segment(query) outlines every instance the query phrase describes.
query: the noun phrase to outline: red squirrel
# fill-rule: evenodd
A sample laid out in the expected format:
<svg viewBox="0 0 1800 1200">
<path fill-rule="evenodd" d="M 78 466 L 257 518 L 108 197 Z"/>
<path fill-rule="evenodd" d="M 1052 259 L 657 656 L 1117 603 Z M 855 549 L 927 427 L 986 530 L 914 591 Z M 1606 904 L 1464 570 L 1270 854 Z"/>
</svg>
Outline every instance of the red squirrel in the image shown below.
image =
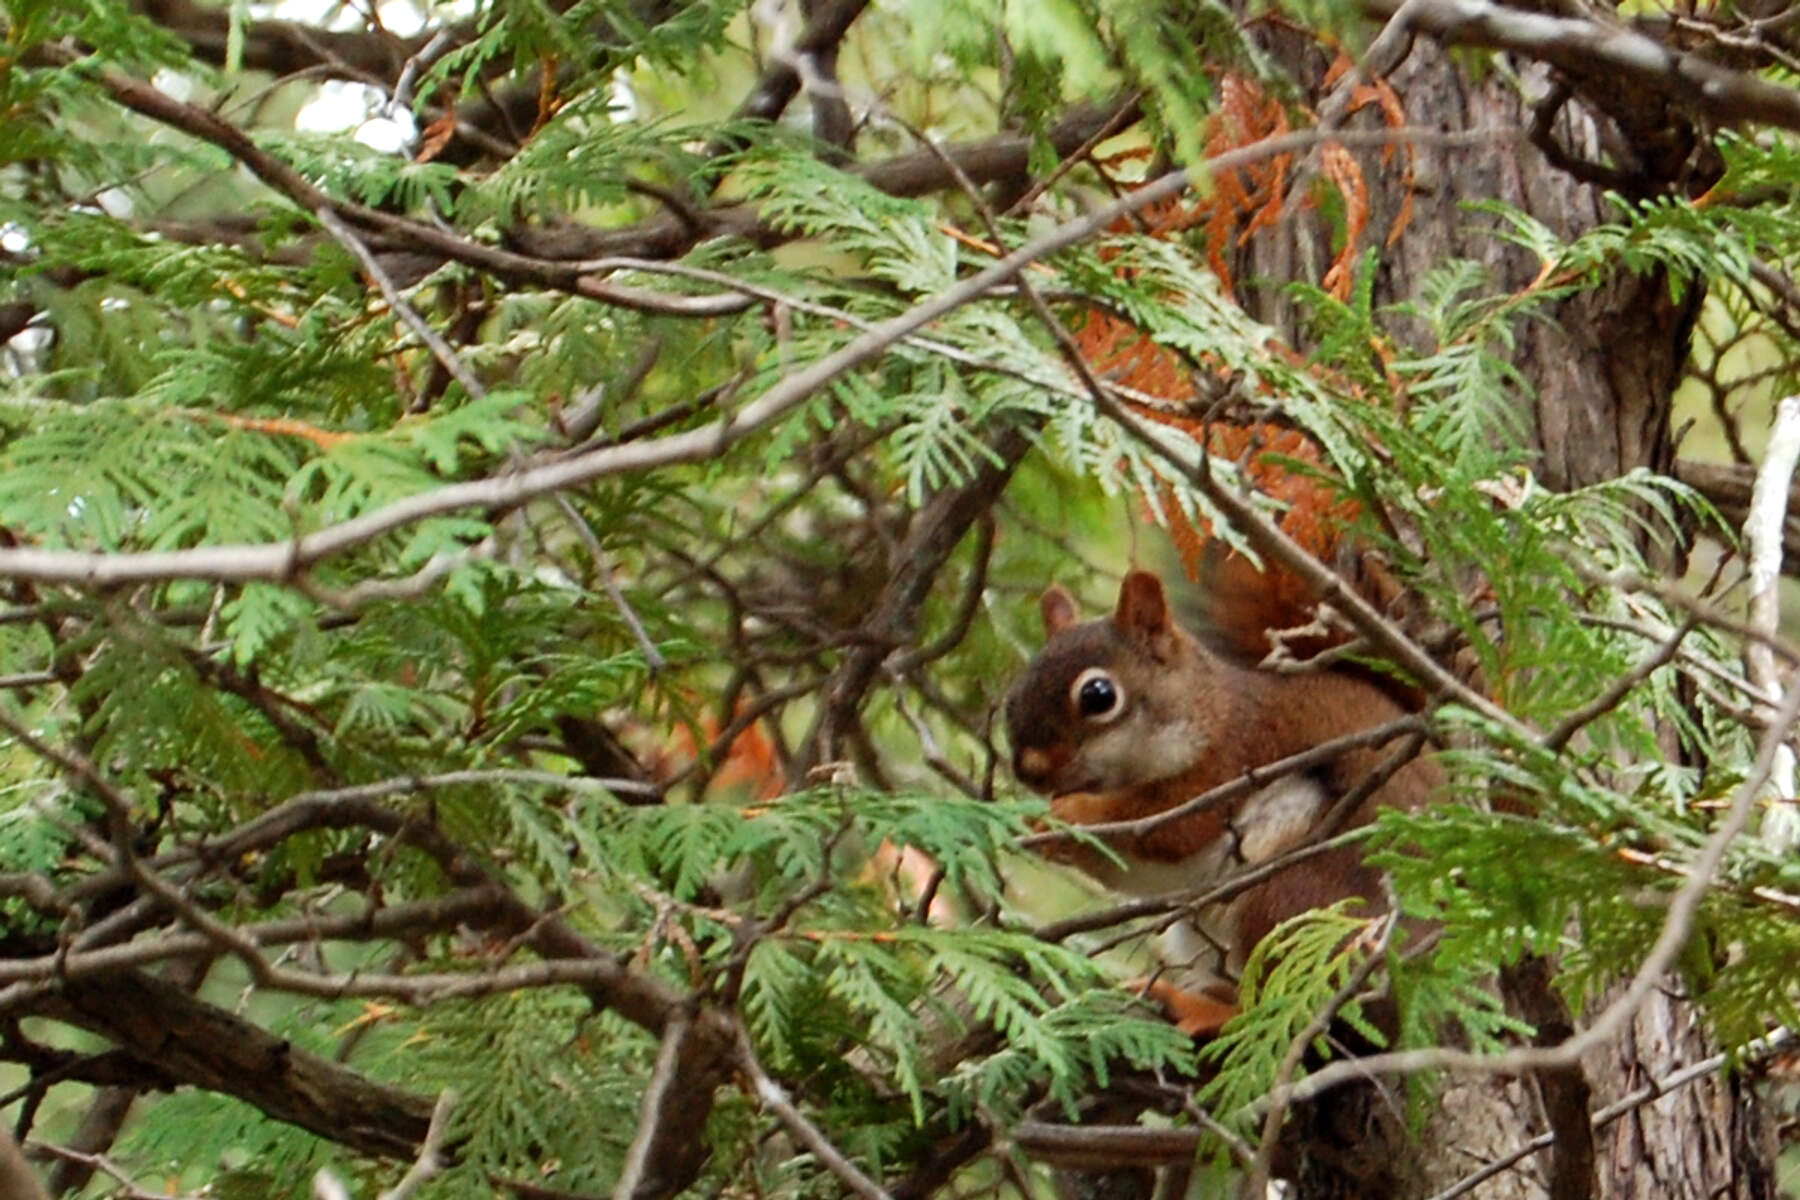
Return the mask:
<svg viewBox="0 0 1800 1200">
<path fill-rule="evenodd" d="M 1070 593 L 1054 585 L 1040 601 L 1049 641 L 1009 692 L 1006 709 L 1015 775 L 1028 786 L 1051 797 L 1053 815 L 1077 825 L 1137 819 L 1163 812 L 1255 768 L 1406 715 L 1401 705 L 1371 680 L 1340 671 L 1284 674 L 1238 665 L 1205 648 L 1172 619 L 1162 581 L 1152 573 L 1135 569 L 1124 577 L 1112 616 L 1080 624 Z M 1289 775 L 1209 809 L 1166 822 L 1143 834 L 1106 837 L 1120 862 L 1077 844 L 1055 853 L 1114 889 L 1138 896 L 1202 889 L 1302 844 L 1331 808 L 1385 758 L 1387 746 L 1355 749 L 1312 771 Z M 1165 990 L 1159 994 L 1195 1032 L 1217 1027 L 1231 1012 L 1238 977 L 1252 949 L 1275 925 L 1306 910 L 1355 895 L 1382 906 L 1380 876 L 1350 847 L 1307 859 L 1169 929 L 1163 949 L 1181 991 L 1219 1001 L 1212 1009 L 1187 1007 Z M 1345 829 L 1368 821 L 1379 807 L 1408 809 L 1424 804 L 1442 781 L 1437 765 L 1416 757 L 1373 791 L 1343 822 Z"/>
</svg>

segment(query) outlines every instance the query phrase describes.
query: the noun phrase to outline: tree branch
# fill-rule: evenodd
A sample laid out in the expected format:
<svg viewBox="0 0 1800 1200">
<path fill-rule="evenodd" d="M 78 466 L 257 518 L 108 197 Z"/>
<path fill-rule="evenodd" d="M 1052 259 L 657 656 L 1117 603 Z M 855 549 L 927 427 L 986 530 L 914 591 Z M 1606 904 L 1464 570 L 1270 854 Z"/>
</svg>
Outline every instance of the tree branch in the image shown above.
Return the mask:
<svg viewBox="0 0 1800 1200">
<path fill-rule="evenodd" d="M 893 651 L 913 641 L 919 613 L 941 569 L 968 530 L 986 515 L 1033 444 L 1022 429 L 1003 429 L 991 448 L 993 457 L 983 460 L 968 483 L 939 492 L 920 509 L 902 543 L 890 557 L 890 573 L 881 595 L 857 631 L 855 643 L 824 688 L 818 713 L 804 741 L 795 770 L 796 781 L 804 781 L 811 770 L 834 756 L 837 737 L 847 728 L 884 662 Z"/>
<path fill-rule="evenodd" d="M 432 1100 L 370 1079 L 303 1050 L 226 1011 L 194 998 L 182 989 L 133 970 L 90 981 L 73 981 L 40 1001 L 38 1013 L 98 1034 L 178 1082 L 241 1098 L 269 1115 L 369 1155 L 411 1160 L 430 1127 Z"/>
<path fill-rule="evenodd" d="M 1718 124 L 1757 122 L 1800 131 L 1800 92 L 1713 63 L 1697 54 L 1680 50 L 1625 26 L 1499 4 L 1489 0 L 1405 0 L 1410 27 L 1447 43 L 1505 50 L 1547 63 L 1583 80 L 1614 77 L 1653 89 L 1678 109 L 1698 112 Z M 1384 20 L 1400 10 L 1402 0 L 1364 0 L 1364 12 Z"/>
<path fill-rule="evenodd" d="M 844 1156 L 796 1107 L 778 1082 L 768 1075 L 754 1055 L 747 1036 L 740 1027 L 738 1031 L 736 1065 L 750 1080 L 758 1101 L 778 1118 L 802 1145 L 843 1183 L 851 1193 L 865 1200 L 894 1200 L 889 1194 Z"/>
<path fill-rule="evenodd" d="M 604 231 L 566 223 L 548 228 L 521 227 L 510 232 L 514 244 L 536 256 L 559 261 L 620 257 L 677 258 L 708 237 L 736 235 L 766 247 L 789 240 L 795 234 L 762 224 L 753 207 L 730 205 L 679 214 L 664 214 L 632 226 Z M 946 157 L 978 184 L 1017 176 L 1028 170 L 1035 141 L 1031 136 L 1008 133 L 988 139 L 944 147 L 940 152 L 922 151 L 846 168 L 849 172 L 885 194 L 902 197 L 920 196 L 955 186 L 955 176 L 944 167 Z M 1066 159 L 1086 148 L 1094 137 L 1122 126 L 1137 114 L 1136 103 L 1122 102 L 1110 105 L 1083 105 L 1072 110 L 1042 136 L 1051 149 Z"/>
<path fill-rule="evenodd" d="M 845 36 L 849 28 L 867 7 L 870 0 L 829 0 L 818 8 L 803 31 L 790 47 L 783 48 L 733 115 L 735 119 L 771 121 L 778 118 L 801 89 L 803 59 L 829 54 Z"/>
</svg>

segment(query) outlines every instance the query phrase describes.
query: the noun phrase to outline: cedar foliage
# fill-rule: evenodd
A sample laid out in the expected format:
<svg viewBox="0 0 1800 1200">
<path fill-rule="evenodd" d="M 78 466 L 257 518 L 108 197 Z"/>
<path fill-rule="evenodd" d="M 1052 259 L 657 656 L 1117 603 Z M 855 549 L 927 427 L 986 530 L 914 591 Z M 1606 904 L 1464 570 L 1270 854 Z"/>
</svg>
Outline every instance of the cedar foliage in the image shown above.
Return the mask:
<svg viewBox="0 0 1800 1200">
<path fill-rule="evenodd" d="M 98 1069 L 113 1041 L 56 1004 L 65 954 L 82 978 L 197 964 L 198 998 L 429 1105 L 452 1091 L 451 1161 L 428 1194 L 481 1197 L 512 1181 L 598 1196 L 621 1176 L 674 1007 L 722 1016 L 821 1134 L 870 1177 L 901 1187 L 939 1156 L 960 1186 L 1043 1187 L 1017 1151 L 980 1152 L 1028 1110 L 1063 1115 L 1125 1072 L 1187 1081 L 1221 1126 L 1247 1135 L 1292 1040 L 1359 964 L 1374 917 L 1333 910 L 1282 931 L 1253 967 L 1252 1008 L 1202 1055 L 1120 988 L 1156 921 L 1043 939 L 1049 872 L 1016 846 L 1044 813 L 1004 778 L 994 708 L 1039 639 L 1031 606 L 1052 578 L 1106 595 L 1131 516 L 1171 526 L 1195 563 L 1211 538 L 1250 550 L 1164 450 L 1210 449 L 1217 478 L 1259 486 L 1266 510 L 1324 554 L 1353 526 L 1519 721 L 1548 730 L 1627 674 L 1683 617 L 1657 596 L 1595 583 L 1610 572 L 1664 573 L 1698 529 L 1730 546 L 1734 535 L 1693 488 L 1644 471 L 1568 494 L 1536 485 L 1520 429 L 1532 382 L 1511 356 L 1518 328 L 1622 270 L 1713 289 L 1697 370 L 1732 417 L 1752 387 L 1791 387 L 1792 337 L 1750 267 L 1800 244 L 1790 141 L 1718 133 L 1724 172 L 1708 197 L 1617 198 L 1611 222 L 1571 240 L 1495 205 L 1470 213 L 1542 267 L 1534 287 L 1507 292 L 1480 263 L 1451 261 L 1401 305 L 1372 302 L 1386 230 L 1370 227 L 1362 171 L 1406 168 L 1407 150 L 1274 156 L 1138 223 L 1126 219 L 1025 270 L 1088 360 L 1163 432 L 1145 441 L 1098 405 L 1018 287 L 975 297 L 815 388 L 754 434 L 563 488 L 433 510 L 260 578 L 182 565 L 105 587 L 4 573 L 0 711 L 10 732 L 0 804 L 1 1053 L 20 1134 L 62 1141 L 93 1086 L 144 1092 L 108 1155 L 139 1180 L 245 1198 L 302 1196 L 320 1166 L 371 1196 L 408 1166 L 290 1122 L 131 1046 L 116 1078 Z M 1245 23 L 1223 8 L 1102 0 L 1005 9 L 955 1 L 865 13 L 839 61 L 862 161 L 1018 130 L 1043 193 L 987 223 L 952 178 L 922 196 L 885 192 L 799 128 L 732 113 L 758 62 L 778 75 L 764 6 L 486 3 L 447 8 L 413 39 L 355 29 L 406 67 L 422 139 L 404 156 L 292 125 L 323 79 L 368 77 L 326 53 L 311 73 L 268 75 L 269 16 L 252 5 L 199 10 L 216 43 L 123 0 L 11 0 L 0 67 L 0 307 L 22 314 L 0 384 L 0 522 L 8 546 L 125 555 L 264 545 L 382 517 L 413 497 L 704 428 L 1161 167 L 1312 123 Z M 1643 961 L 1670 893 L 1756 749 L 1730 633 L 1706 625 L 1559 751 L 1452 703 L 1431 710 L 1456 795 L 1369 832 L 1406 912 L 1437 923 L 1428 946 L 1397 940 L 1373 977 L 1398 1010 L 1389 1037 L 1351 1004 L 1344 1017 L 1370 1040 L 1499 1048 L 1526 1031 L 1496 1001 L 1493 973 L 1527 954 L 1551 955 L 1578 1011 Z M 1780 847 L 1741 839 L 1707 898 L 1680 978 L 1724 1047 L 1794 1021 L 1800 864 Z M 729 1071 L 708 1081 L 697 1188 L 741 1194 L 835 1194 L 843 1183 Z M 1288 204 L 1322 206 L 1341 233 L 1318 277 L 1285 281 L 1309 328 L 1292 346 L 1241 308 L 1224 256 Z M 478 388 L 458 377 L 302 202 L 239 165 L 252 147 L 343 208 L 359 242 Z M 1070 104 L 1133 95 L 1145 119 L 1055 176 L 1054 123 Z M 650 1022 L 589 977 L 533 980 L 523 968 L 576 961 L 650 980 L 679 1003 Z M 223 146 L 134 101 L 116 80 L 143 81 L 248 137 Z M 580 236 L 665 220 L 679 249 L 617 257 Z M 1343 6 L 1296 5 L 1287 18 L 1326 48 L 1367 33 Z M 374 918 L 477 888 L 502 889 L 530 918 L 487 898 L 380 933 Z M 467 251 L 434 253 L 351 208 L 441 232 Z M 1717 363 L 1752 339 L 1774 348 L 1753 381 Z M 1360 83 L 1350 108 L 1398 124 L 1392 93 Z M 533 938 L 551 923 L 585 938 L 583 955 Z M 145 892 L 131 865 L 157 872 L 179 901 Z M 511 106 L 476 139 L 453 122 Z M 737 224 L 689 229 L 728 201 Z M 110 963 L 81 955 L 136 945 L 141 956 Z M 1228 1160 L 1215 1126 L 1200 1154 Z"/>
</svg>

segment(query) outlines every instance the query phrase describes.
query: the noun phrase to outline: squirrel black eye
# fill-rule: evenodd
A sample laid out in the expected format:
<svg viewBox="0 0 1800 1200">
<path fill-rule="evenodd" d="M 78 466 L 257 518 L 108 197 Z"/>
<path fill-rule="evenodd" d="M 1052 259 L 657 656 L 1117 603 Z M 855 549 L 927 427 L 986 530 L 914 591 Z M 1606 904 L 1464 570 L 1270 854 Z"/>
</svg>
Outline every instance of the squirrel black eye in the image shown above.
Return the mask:
<svg viewBox="0 0 1800 1200">
<path fill-rule="evenodd" d="M 1115 717 L 1122 711 L 1124 698 L 1122 689 L 1108 673 L 1098 668 L 1090 668 L 1081 673 L 1071 686 L 1071 697 L 1077 710 L 1087 719 L 1105 722 Z"/>
</svg>

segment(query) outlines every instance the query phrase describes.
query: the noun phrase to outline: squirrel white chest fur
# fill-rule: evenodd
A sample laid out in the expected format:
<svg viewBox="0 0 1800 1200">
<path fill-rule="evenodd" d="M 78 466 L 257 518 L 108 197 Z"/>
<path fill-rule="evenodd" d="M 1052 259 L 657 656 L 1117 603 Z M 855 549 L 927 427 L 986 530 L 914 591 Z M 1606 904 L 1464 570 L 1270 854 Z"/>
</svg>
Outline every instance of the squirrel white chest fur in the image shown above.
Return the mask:
<svg viewBox="0 0 1800 1200">
<path fill-rule="evenodd" d="M 1331 799 L 1318 781 L 1306 775 L 1288 776 L 1265 786 L 1245 797 L 1220 836 L 1186 858 L 1170 861 L 1138 856 L 1127 850 L 1120 853 L 1126 865 L 1111 886 L 1132 896 L 1149 897 L 1180 891 L 1202 891 L 1229 878 L 1242 867 L 1264 863 L 1304 840 Z"/>
<path fill-rule="evenodd" d="M 1245 797 L 1222 835 L 1187 857 L 1170 862 L 1123 853 L 1124 864 L 1112 886 L 1132 896 L 1150 897 L 1179 892 L 1203 892 L 1231 878 L 1244 868 L 1267 862 L 1304 841 L 1332 799 L 1317 780 L 1300 774 L 1275 781 Z M 1236 981 L 1250 948 L 1236 943 L 1244 894 L 1209 905 L 1170 926 L 1162 935 L 1162 955 L 1178 986 L 1202 993 Z"/>
</svg>

